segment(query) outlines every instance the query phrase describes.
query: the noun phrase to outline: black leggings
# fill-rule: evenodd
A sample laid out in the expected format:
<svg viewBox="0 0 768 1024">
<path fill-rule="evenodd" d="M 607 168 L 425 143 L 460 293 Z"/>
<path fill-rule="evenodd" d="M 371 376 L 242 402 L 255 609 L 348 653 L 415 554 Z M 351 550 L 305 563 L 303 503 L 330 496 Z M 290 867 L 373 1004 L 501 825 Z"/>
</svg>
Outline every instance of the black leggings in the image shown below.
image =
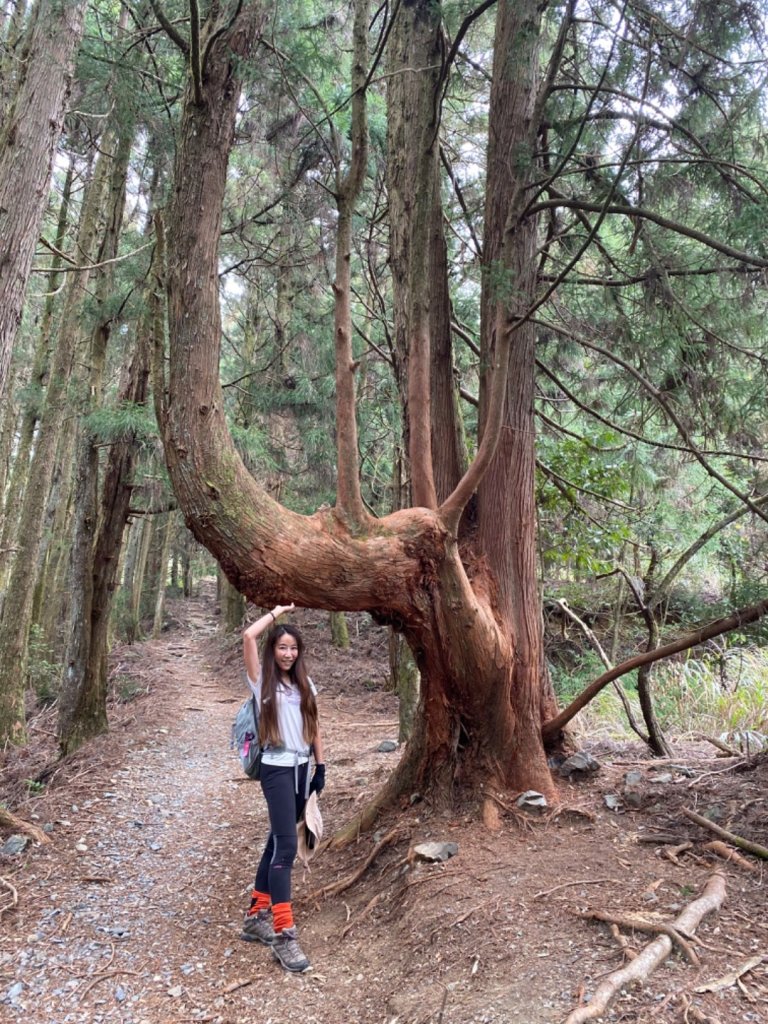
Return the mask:
<svg viewBox="0 0 768 1024">
<path fill-rule="evenodd" d="M 299 766 L 298 770 L 293 767 L 278 767 L 262 763 L 260 780 L 269 813 L 270 830 L 257 872 L 254 886 L 257 891 L 269 894 L 274 905 L 291 901 L 291 873 L 297 850 L 297 835 L 296 824 L 304 809 L 308 763 Z"/>
</svg>

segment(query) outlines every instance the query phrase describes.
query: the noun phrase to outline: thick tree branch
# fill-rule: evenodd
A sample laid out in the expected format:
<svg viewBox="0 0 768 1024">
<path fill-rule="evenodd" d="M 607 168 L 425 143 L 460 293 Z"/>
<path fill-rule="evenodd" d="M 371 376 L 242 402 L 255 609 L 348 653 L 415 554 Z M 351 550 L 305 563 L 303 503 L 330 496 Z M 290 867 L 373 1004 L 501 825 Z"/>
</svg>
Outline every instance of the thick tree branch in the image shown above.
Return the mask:
<svg viewBox="0 0 768 1024">
<path fill-rule="evenodd" d="M 159 0 L 150 0 L 151 7 L 160 24 L 165 32 L 186 57 L 190 51 L 190 46 L 186 39 L 180 34 L 164 13 L 160 5 Z"/>
<path fill-rule="evenodd" d="M 570 705 L 554 718 L 544 724 L 542 734 L 545 742 L 553 740 L 574 716 L 581 710 L 610 682 L 644 665 L 652 663 L 689 649 L 716 637 L 757 621 L 768 613 L 768 598 L 739 610 L 730 615 L 714 621 L 667 644 L 631 658 L 601 675 L 580 694 Z"/>
</svg>

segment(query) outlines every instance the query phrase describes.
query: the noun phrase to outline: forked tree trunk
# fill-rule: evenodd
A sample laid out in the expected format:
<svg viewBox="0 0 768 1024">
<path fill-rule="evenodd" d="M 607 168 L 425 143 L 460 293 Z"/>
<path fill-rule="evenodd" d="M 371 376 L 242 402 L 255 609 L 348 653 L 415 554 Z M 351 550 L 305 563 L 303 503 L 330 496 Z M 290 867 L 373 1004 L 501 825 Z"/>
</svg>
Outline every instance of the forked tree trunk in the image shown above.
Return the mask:
<svg viewBox="0 0 768 1024">
<path fill-rule="evenodd" d="M 247 472 L 235 450 L 225 423 L 219 375 L 220 325 L 217 268 L 222 203 L 239 93 L 235 55 L 243 57 L 256 36 L 256 11 L 247 7 L 231 30 L 216 37 L 209 49 L 198 99 L 189 85 L 178 140 L 173 196 L 168 213 L 168 307 L 170 370 L 166 395 L 159 359 L 155 388 L 163 398 L 159 415 L 170 476 L 189 527 L 217 558 L 231 582 L 261 606 L 291 598 L 304 607 L 369 611 L 381 621 L 395 624 L 410 642 L 422 679 L 421 711 L 414 735 L 382 798 L 405 792 L 431 792 L 436 803 L 449 803 L 457 783 L 475 792 L 487 784 L 514 789 L 533 788 L 555 796 L 541 738 L 541 663 L 535 644 L 538 608 L 535 567 L 527 551 L 535 536 L 535 520 L 522 524 L 523 536 L 514 559 L 501 565 L 531 575 L 506 587 L 534 607 L 516 609 L 513 631 L 495 612 L 499 584 L 480 572 L 470 579 L 460 557 L 454 529 L 462 505 L 446 503 L 446 521 L 440 511 L 423 507 L 401 510 L 379 520 L 352 518 L 335 510 L 323 510 L 304 518 L 274 503 Z M 501 53 L 502 68 L 509 67 L 508 54 Z"/>
</svg>

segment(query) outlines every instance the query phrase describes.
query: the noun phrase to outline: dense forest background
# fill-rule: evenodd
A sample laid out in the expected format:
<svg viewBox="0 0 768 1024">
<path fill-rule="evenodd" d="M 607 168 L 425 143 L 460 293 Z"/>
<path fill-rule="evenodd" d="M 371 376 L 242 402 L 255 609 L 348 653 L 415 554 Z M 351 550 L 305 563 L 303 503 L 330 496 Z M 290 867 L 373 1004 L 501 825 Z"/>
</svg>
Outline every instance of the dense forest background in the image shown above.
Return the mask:
<svg viewBox="0 0 768 1024">
<path fill-rule="evenodd" d="M 167 593 L 190 593 L 218 564 L 184 525 L 204 540 L 213 519 L 178 482 L 179 427 L 168 426 L 186 379 L 173 343 L 188 350 L 214 321 L 184 297 L 205 292 L 206 267 L 213 266 L 219 311 L 221 407 L 239 458 L 273 505 L 305 518 L 342 507 L 350 534 L 411 506 L 445 510 L 486 437 L 513 471 L 526 463 L 509 438 L 533 437 L 530 484 L 522 474 L 495 477 L 496 498 L 472 480 L 443 518 L 461 548 L 462 567 L 504 631 L 518 628 L 515 594 L 544 613 L 544 671 L 532 671 L 543 696 L 536 727 L 552 718 L 549 682 L 561 707 L 611 667 L 719 618 L 729 619 L 712 639 L 672 658 L 642 665 L 603 691 L 589 712 L 612 730 L 634 729 L 657 754 L 669 753 L 671 735 L 703 731 L 734 747 L 765 743 L 768 686 L 768 170 L 764 4 L 702 0 L 680 4 L 643 0 L 534 3 L 396 2 L 369 9 L 305 0 L 277 4 L 4 0 L 0 11 L 0 735 L 5 743 L 24 743 L 26 716 L 37 702 L 58 702 L 58 736 L 63 753 L 107 728 L 108 646 L 162 630 Z M 402 692 L 402 737 L 433 711 L 434 681 L 418 706 L 418 677 L 443 676 L 422 640 L 430 614 L 416 597 L 409 611 L 356 594 L 332 575 L 303 587 L 273 576 L 268 551 L 238 590 L 265 603 L 272 594 L 334 612 L 367 609 L 392 629 L 392 685 Z M 530 488 L 536 586 L 507 585 L 490 556 L 525 544 L 488 508 L 512 506 Z M 208 181 L 207 154 L 227 168 L 219 231 L 184 252 L 183 215 L 204 224 L 215 195 L 180 203 L 185 181 Z M 439 724 L 425 729 L 421 749 L 477 752 L 474 712 L 460 684 L 446 699 L 468 703 L 438 744 Z M 228 571 L 218 571 L 222 628 L 241 624 L 245 600 L 231 582 L 237 558 L 215 538 L 209 545 Z M 232 105 L 233 137 L 222 135 L 196 154 L 190 140 L 204 138 L 193 119 Z M 500 412 L 494 426 L 494 378 L 502 380 L 508 409 L 522 409 L 518 422 Z M 510 317 L 511 357 L 501 356 L 500 308 Z M 431 367 L 431 386 L 420 392 L 419 369 Z M 198 466 L 198 475 L 215 497 L 222 492 Z M 530 392 L 515 390 L 531 365 Z M 359 496 L 345 473 L 359 470 Z"/>
</svg>

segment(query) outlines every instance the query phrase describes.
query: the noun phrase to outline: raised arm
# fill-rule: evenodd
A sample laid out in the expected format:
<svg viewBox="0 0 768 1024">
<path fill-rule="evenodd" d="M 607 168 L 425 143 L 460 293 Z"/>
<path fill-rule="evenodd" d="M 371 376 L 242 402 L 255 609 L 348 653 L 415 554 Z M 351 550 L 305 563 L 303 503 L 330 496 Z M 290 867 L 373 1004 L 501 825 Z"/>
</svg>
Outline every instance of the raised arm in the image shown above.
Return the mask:
<svg viewBox="0 0 768 1024">
<path fill-rule="evenodd" d="M 243 655 L 248 676 L 253 683 L 257 681 L 260 669 L 260 664 L 257 641 L 260 636 L 275 623 L 277 619 L 283 614 L 294 610 L 295 604 L 284 606 L 275 606 L 273 610 L 269 611 L 247 626 L 243 633 Z"/>
</svg>

